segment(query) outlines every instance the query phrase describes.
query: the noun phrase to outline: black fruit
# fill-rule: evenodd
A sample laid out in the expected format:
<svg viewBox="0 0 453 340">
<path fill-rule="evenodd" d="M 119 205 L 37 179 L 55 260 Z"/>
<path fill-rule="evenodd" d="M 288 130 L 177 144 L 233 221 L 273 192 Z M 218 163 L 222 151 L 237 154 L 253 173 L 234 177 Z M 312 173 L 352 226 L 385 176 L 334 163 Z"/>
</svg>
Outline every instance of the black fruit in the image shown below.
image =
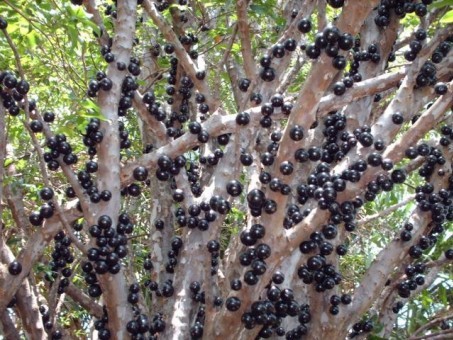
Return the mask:
<svg viewBox="0 0 453 340">
<path fill-rule="evenodd" d="M 16 260 L 15 260 L 9 264 L 8 269 L 9 273 L 12 275 L 19 275 L 22 271 L 22 267 L 21 263 Z"/>
</svg>

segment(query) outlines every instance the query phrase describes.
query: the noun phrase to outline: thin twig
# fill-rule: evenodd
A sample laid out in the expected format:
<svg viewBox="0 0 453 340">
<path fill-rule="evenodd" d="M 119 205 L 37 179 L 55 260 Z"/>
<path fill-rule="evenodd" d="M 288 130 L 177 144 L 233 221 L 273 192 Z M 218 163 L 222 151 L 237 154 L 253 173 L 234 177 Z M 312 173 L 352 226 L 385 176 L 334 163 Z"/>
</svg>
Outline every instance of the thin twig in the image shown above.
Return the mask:
<svg viewBox="0 0 453 340">
<path fill-rule="evenodd" d="M 407 197 L 403 200 L 396 204 L 375 214 L 366 216 L 366 217 L 358 221 L 357 222 L 357 226 L 361 226 L 367 224 L 372 221 L 381 217 L 386 216 L 404 206 L 411 201 L 413 201 L 415 197 L 415 194 L 414 194 Z"/>
<path fill-rule="evenodd" d="M 443 339 L 447 340 L 452 338 L 453 334 L 453 329 L 446 329 L 448 330 L 444 330 L 437 332 L 421 336 L 413 337 L 411 337 L 407 340 L 419 340 L 432 339 L 439 340 Z"/>
<path fill-rule="evenodd" d="M 236 22 L 233 27 L 233 31 L 230 37 L 228 44 L 221 60 L 218 67 L 219 71 L 222 71 L 223 68 L 226 63 L 227 59 L 228 59 L 233 45 L 238 31 L 238 26 Z"/>
</svg>

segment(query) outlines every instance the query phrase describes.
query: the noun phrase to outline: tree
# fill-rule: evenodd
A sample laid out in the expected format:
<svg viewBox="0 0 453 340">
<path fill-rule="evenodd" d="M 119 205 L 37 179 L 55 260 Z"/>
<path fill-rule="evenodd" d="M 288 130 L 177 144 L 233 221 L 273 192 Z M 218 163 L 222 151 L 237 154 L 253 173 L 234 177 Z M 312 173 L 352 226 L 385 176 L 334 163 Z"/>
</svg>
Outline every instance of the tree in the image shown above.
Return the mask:
<svg viewBox="0 0 453 340">
<path fill-rule="evenodd" d="M 0 117 L 0 279 L 0 324 L 4 338 L 195 339 L 251 339 L 255 338 L 318 339 L 368 338 L 373 339 L 451 339 L 452 267 L 453 176 L 452 172 L 453 36 L 451 1 L 313 1 L 215 1 L 119 0 L 115 1 L 75 0 L 9 1 L 1 2 Z"/>
</svg>

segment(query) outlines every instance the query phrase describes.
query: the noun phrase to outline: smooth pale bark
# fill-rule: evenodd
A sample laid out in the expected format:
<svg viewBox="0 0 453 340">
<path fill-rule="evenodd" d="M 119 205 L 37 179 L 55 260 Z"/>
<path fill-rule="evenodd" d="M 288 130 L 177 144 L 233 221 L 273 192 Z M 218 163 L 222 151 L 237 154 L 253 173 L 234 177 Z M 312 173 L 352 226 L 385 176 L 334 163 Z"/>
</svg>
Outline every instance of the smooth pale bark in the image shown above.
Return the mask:
<svg viewBox="0 0 453 340">
<path fill-rule="evenodd" d="M 121 88 L 126 72 L 118 70 L 115 63 L 110 63 L 106 73 L 113 85 L 111 90 L 106 92 L 101 90 L 98 99 L 101 112 L 106 120 L 101 123 L 101 130 L 104 135 L 103 140 L 97 148 L 98 161 L 99 165 L 97 183 L 99 190 L 109 190 L 113 196 L 110 201 L 98 204 L 92 216 L 84 216 L 90 224 L 95 224 L 100 216 L 105 215 L 110 216 L 115 227 L 121 209 L 120 156 L 120 142 L 118 132 L 119 128 L 118 121 L 118 105 L 121 94 Z M 108 326 L 114 339 L 127 339 L 129 335 L 125 326 L 132 318 L 132 312 L 128 305 L 127 299 L 128 287 L 123 268 L 117 275 L 107 274 L 97 276 L 104 296 L 104 302 L 106 306 L 109 319 Z M 130 60 L 133 41 L 135 36 L 136 10 L 137 0 L 119 0 L 117 4 L 117 19 L 115 25 L 115 33 L 113 39 L 112 52 L 117 62 L 122 62 L 128 65 Z"/>
</svg>

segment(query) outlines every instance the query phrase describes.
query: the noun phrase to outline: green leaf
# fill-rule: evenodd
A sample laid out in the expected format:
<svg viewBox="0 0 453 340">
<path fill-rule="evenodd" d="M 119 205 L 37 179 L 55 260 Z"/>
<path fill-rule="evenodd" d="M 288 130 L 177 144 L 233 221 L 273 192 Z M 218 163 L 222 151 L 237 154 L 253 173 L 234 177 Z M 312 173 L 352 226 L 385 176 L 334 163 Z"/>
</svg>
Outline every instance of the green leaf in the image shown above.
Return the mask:
<svg viewBox="0 0 453 340">
<path fill-rule="evenodd" d="M 450 24 L 448 23 L 453 23 L 453 10 L 451 10 L 445 14 L 440 20 L 441 23 Z"/>
<path fill-rule="evenodd" d="M 235 53 L 241 52 L 240 51 L 241 49 L 239 44 L 238 43 L 234 43 L 231 48 L 231 51 Z"/>
<path fill-rule="evenodd" d="M 78 42 L 78 38 L 79 34 L 77 28 L 74 26 L 68 26 L 68 28 L 67 32 L 73 49 L 77 47 Z"/>
<path fill-rule="evenodd" d="M 440 8 L 448 6 L 452 6 L 453 4 L 453 0 L 440 0 L 435 2 L 429 6 L 430 9 L 435 8 Z"/>
<path fill-rule="evenodd" d="M 387 340 L 387 338 L 385 338 L 375 335 L 371 335 L 367 338 L 370 340 Z"/>
<path fill-rule="evenodd" d="M 83 20 L 83 24 L 92 28 L 92 29 L 97 36 L 100 36 L 101 30 L 95 23 L 90 20 Z"/>
<path fill-rule="evenodd" d="M 14 159 L 10 158 L 6 158 L 8 159 L 5 159 L 3 167 L 4 166 L 5 168 L 14 163 Z"/>
<path fill-rule="evenodd" d="M 37 44 L 37 36 L 35 32 L 33 31 L 26 35 L 29 49 L 33 49 Z"/>
<path fill-rule="evenodd" d="M 187 6 L 176 4 L 172 4 L 168 7 L 171 8 L 175 8 L 183 11 L 187 9 Z"/>
</svg>

